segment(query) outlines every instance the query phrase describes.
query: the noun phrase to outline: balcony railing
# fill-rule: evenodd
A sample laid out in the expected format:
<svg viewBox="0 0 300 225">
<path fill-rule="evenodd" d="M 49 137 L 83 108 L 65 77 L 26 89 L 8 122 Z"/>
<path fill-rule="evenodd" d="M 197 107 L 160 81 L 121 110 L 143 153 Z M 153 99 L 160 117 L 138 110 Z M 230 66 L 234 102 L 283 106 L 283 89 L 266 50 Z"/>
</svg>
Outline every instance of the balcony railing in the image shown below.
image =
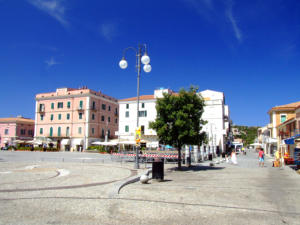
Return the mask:
<svg viewBox="0 0 300 225">
<path fill-rule="evenodd" d="M 78 106 L 77 110 L 79 111 L 83 111 L 84 110 L 83 106 Z"/>
<path fill-rule="evenodd" d="M 38 111 L 40 113 L 45 113 L 45 108 L 39 108 Z"/>
</svg>

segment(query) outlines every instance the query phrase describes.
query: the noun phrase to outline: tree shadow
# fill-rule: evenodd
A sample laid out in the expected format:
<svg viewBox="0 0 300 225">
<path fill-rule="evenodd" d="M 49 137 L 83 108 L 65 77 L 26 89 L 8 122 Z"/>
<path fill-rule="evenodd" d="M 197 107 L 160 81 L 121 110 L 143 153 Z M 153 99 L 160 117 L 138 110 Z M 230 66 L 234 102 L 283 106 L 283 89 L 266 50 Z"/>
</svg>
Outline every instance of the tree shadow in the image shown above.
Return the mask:
<svg viewBox="0 0 300 225">
<path fill-rule="evenodd" d="M 196 172 L 199 171 L 216 170 L 220 170 L 225 168 L 226 167 L 212 166 L 204 166 L 200 165 L 202 166 L 195 166 L 185 167 L 185 166 L 180 169 L 177 167 L 171 168 L 167 170 L 172 171 L 180 171 L 178 172 L 182 171 L 183 172 L 188 171 L 192 171 Z"/>
</svg>

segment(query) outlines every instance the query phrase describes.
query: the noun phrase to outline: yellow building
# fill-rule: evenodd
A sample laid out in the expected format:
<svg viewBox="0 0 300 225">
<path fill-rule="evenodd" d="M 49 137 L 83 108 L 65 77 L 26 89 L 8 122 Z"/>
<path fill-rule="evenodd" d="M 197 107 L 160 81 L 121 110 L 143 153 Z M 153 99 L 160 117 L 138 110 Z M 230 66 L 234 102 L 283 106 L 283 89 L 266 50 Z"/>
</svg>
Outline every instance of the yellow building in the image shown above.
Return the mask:
<svg viewBox="0 0 300 225">
<path fill-rule="evenodd" d="M 277 139 L 277 148 L 281 153 L 283 156 L 286 152 L 287 153 L 291 154 L 290 149 L 291 148 L 287 146 L 283 140 L 292 136 L 295 132 L 296 127 L 295 126 L 296 110 L 300 105 L 300 101 L 284 105 L 272 107 L 268 112 L 268 113 L 270 117 L 270 124 L 267 126 L 270 128 L 271 132 L 271 137 Z"/>
</svg>

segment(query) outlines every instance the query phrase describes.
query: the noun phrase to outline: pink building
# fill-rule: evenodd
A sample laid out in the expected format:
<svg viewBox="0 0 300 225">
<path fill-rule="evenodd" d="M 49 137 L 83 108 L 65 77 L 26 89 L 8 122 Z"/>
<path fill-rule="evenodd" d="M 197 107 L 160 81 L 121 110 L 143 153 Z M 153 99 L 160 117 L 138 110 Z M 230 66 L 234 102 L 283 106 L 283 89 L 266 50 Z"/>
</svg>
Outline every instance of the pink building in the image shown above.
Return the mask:
<svg viewBox="0 0 300 225">
<path fill-rule="evenodd" d="M 15 146 L 18 141 L 26 141 L 31 140 L 33 139 L 34 131 L 34 120 L 24 118 L 20 116 L 16 118 L 0 118 L 0 147 L 7 147 L 13 145 Z"/>
<path fill-rule="evenodd" d="M 64 151 L 86 149 L 92 142 L 99 141 L 104 141 L 106 137 L 110 139 L 115 137 L 115 133 L 118 129 L 118 103 L 117 99 L 84 87 L 79 89 L 65 88 L 59 88 L 55 91 L 57 92 L 37 94 L 36 97 L 35 130 L 35 139 L 43 141 L 48 138 L 57 143 L 58 148 Z"/>
</svg>

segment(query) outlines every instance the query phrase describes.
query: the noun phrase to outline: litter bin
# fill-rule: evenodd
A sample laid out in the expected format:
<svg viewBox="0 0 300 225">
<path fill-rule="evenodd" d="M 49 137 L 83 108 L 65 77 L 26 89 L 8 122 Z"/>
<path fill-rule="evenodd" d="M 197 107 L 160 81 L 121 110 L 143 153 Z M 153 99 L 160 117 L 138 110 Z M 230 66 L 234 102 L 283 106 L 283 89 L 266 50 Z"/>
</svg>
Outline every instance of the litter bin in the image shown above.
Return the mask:
<svg viewBox="0 0 300 225">
<path fill-rule="evenodd" d="M 213 158 L 211 153 L 210 155 L 209 153 L 208 158 L 208 160 L 212 161 L 212 157 Z"/>
<path fill-rule="evenodd" d="M 225 158 L 225 154 L 227 153 L 223 152 L 222 153 L 222 158 Z"/>
<path fill-rule="evenodd" d="M 162 181 L 164 178 L 164 161 L 162 157 L 162 159 L 156 158 L 152 163 L 152 179 L 156 179 Z"/>
</svg>

